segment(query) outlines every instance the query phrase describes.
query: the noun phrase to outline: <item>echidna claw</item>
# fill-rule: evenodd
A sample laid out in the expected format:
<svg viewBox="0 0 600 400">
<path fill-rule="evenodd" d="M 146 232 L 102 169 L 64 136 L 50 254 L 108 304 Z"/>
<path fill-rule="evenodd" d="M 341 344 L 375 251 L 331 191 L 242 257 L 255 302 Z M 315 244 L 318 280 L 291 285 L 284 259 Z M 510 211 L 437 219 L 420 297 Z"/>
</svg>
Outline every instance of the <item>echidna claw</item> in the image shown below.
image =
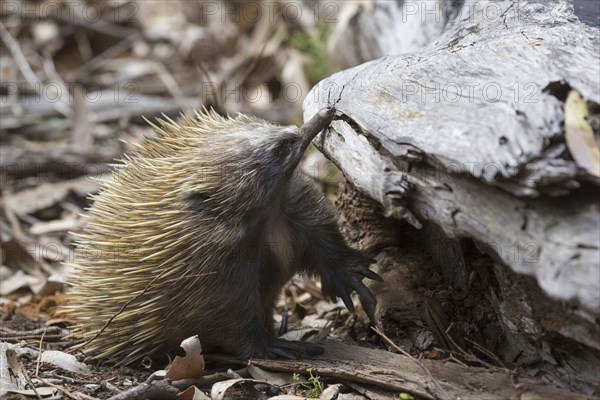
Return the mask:
<svg viewBox="0 0 600 400">
<path fill-rule="evenodd" d="M 324 295 L 334 301 L 339 297 L 351 313 L 355 313 L 355 309 L 350 295 L 352 291 L 356 291 L 358 295 L 364 310 L 373 325 L 377 323 L 374 316 L 377 300 L 372 291 L 363 284 L 362 279 L 366 278 L 381 282 L 383 279 L 376 273 L 365 267 L 353 268 L 351 267 L 346 269 L 337 269 L 334 274 L 323 274 L 321 277 Z"/>
<path fill-rule="evenodd" d="M 373 271 L 367 268 L 357 270 L 357 273 L 369 279 L 371 279 L 378 282 L 383 282 L 383 278 Z"/>
</svg>

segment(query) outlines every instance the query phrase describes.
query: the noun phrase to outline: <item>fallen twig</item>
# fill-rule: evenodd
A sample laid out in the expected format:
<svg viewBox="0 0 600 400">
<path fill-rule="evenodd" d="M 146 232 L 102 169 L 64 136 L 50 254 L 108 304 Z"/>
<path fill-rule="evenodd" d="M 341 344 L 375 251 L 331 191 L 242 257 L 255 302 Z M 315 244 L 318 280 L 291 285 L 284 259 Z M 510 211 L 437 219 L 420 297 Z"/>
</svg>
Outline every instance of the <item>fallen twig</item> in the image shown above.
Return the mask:
<svg viewBox="0 0 600 400">
<path fill-rule="evenodd" d="M 379 328 L 375 327 L 371 327 L 371 329 L 386 341 L 389 345 L 402 354 L 408 357 L 412 360 L 423 369 L 432 381 L 444 395 L 447 399 L 452 400 L 452 398 L 433 376 L 427 367 L 419 360 L 415 358 L 407 352 L 398 346 L 382 332 Z"/>
<path fill-rule="evenodd" d="M 10 52 L 21 73 L 26 80 L 41 97 L 39 90 L 41 84 L 45 89 L 47 86 L 42 82 L 31 68 L 17 40 L 13 37 L 5 26 L 4 23 L 0 22 L 0 37 Z M 58 98 L 58 101 L 52 102 L 53 107 L 60 113 L 67 117 L 71 116 L 72 112 L 71 108 L 62 98 Z"/>
</svg>

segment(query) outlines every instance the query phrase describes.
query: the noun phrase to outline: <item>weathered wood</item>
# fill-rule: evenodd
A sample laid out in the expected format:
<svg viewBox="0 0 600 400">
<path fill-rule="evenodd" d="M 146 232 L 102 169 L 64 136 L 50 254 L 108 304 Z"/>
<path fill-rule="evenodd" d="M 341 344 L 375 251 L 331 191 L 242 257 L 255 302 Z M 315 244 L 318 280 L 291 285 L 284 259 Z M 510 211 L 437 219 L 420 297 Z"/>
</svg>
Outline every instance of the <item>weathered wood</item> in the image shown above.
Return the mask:
<svg viewBox="0 0 600 400">
<path fill-rule="evenodd" d="M 382 58 L 336 74 L 317 85 L 305 100 L 305 120 L 334 100 L 340 116 L 326 135 L 316 141 L 356 187 L 383 205 L 389 215 L 403 217 L 417 225 L 411 215 L 437 223 L 451 237 L 469 237 L 487 245 L 491 252 L 517 272 L 534 276 L 544 291 L 556 299 L 575 300 L 591 321 L 600 314 L 600 276 L 598 243 L 600 206 L 594 194 L 598 181 L 564 155 L 563 104 L 559 89 L 567 86 L 578 90 L 588 102 L 600 104 L 600 74 L 596 50 L 600 42 L 597 29 L 573 22 L 572 10 L 563 0 L 541 3 L 503 1 L 475 3 L 455 21 L 438 41 L 418 54 Z M 498 18 L 484 17 L 492 5 L 498 12 Z M 588 337 L 587 344 L 599 348 L 599 341 Z M 551 199 L 547 194 L 565 195 L 558 199 Z"/>
<path fill-rule="evenodd" d="M 324 345 L 325 351 L 323 355 L 306 360 L 252 360 L 253 364 L 266 369 L 289 372 L 300 372 L 312 367 L 323 378 L 341 379 L 373 386 L 396 392 L 407 391 L 426 399 L 449 399 L 465 399 L 481 400 L 538 398 L 543 399 L 590 399 L 591 397 L 518 376 L 507 370 L 493 370 L 465 366 L 453 363 L 443 363 L 431 360 L 419 360 L 438 382 L 433 382 L 427 372 L 413 360 L 408 357 L 382 350 L 365 348 L 333 342 L 329 342 Z"/>
<path fill-rule="evenodd" d="M 328 42 L 328 53 L 335 63 L 345 68 L 351 67 L 384 55 L 397 55 L 417 50 L 425 46 L 436 39 L 443 31 L 449 20 L 457 10 L 457 0 L 430 0 L 425 3 L 410 1 L 356 1 L 340 2 L 340 7 L 338 21 Z"/>
</svg>

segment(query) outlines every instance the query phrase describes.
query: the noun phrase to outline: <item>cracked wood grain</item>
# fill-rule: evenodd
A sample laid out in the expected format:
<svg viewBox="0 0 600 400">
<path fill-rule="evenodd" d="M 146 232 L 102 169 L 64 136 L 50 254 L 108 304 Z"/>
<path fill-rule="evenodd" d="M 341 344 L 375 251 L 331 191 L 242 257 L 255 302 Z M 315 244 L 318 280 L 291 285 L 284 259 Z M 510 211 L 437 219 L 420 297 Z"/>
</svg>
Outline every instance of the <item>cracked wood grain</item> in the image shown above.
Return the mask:
<svg viewBox="0 0 600 400">
<path fill-rule="evenodd" d="M 437 224 L 450 238 L 471 238 L 497 260 L 517 273 L 532 276 L 545 294 L 561 302 L 568 302 L 579 319 L 554 328 L 561 335 L 600 351 L 599 331 L 596 322 L 600 315 L 600 203 L 597 197 L 599 182 L 569 156 L 564 133 L 564 93 L 573 88 L 597 110 L 600 103 L 600 65 L 597 58 L 600 36 L 597 29 L 578 23 L 567 1 L 532 2 L 523 0 L 492 2 L 500 11 L 501 22 L 483 15 L 487 2 L 477 2 L 449 25 L 437 41 L 415 53 L 383 57 L 333 75 L 315 86 L 304 102 L 306 120 L 335 97 L 338 117 L 316 143 L 357 189 L 382 205 L 386 215 L 408 220 L 416 227 L 425 220 Z"/>
</svg>

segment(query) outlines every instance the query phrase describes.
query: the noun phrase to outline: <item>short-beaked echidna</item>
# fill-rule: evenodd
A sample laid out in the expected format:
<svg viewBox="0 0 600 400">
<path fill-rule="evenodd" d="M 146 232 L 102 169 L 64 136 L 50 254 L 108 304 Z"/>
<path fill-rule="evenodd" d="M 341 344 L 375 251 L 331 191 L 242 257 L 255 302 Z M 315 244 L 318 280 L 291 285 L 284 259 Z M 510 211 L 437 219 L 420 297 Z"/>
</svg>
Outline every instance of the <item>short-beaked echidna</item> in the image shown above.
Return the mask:
<svg viewBox="0 0 600 400">
<path fill-rule="evenodd" d="M 119 364 L 128 364 L 147 356 L 155 356 L 178 347 L 183 339 L 198 334 L 204 351 L 221 351 L 243 357 L 270 357 L 286 353 L 286 343 L 275 339 L 273 332 L 274 304 L 284 284 L 297 272 L 321 277 L 323 294 L 334 300 L 339 296 L 352 311 L 351 291 L 356 290 L 366 310 L 372 310 L 376 299 L 362 283 L 362 277 L 377 279 L 377 275 L 368 269 L 368 260 L 345 243 L 336 225 L 334 212 L 323 196 L 299 171 L 298 164 L 310 141 L 332 121 L 336 110 L 329 108 L 321 111 L 301 128 L 277 126 L 251 117 L 224 118 L 213 112 L 204 112 L 177 122 L 159 119 L 155 138 L 143 141 L 134 153 L 125 156 L 113 173 L 113 179 L 104 182 L 87 215 L 87 224 L 77 244 L 68 304 L 62 309 L 74 322 L 73 332 L 84 344 L 85 353 Z"/>
</svg>

